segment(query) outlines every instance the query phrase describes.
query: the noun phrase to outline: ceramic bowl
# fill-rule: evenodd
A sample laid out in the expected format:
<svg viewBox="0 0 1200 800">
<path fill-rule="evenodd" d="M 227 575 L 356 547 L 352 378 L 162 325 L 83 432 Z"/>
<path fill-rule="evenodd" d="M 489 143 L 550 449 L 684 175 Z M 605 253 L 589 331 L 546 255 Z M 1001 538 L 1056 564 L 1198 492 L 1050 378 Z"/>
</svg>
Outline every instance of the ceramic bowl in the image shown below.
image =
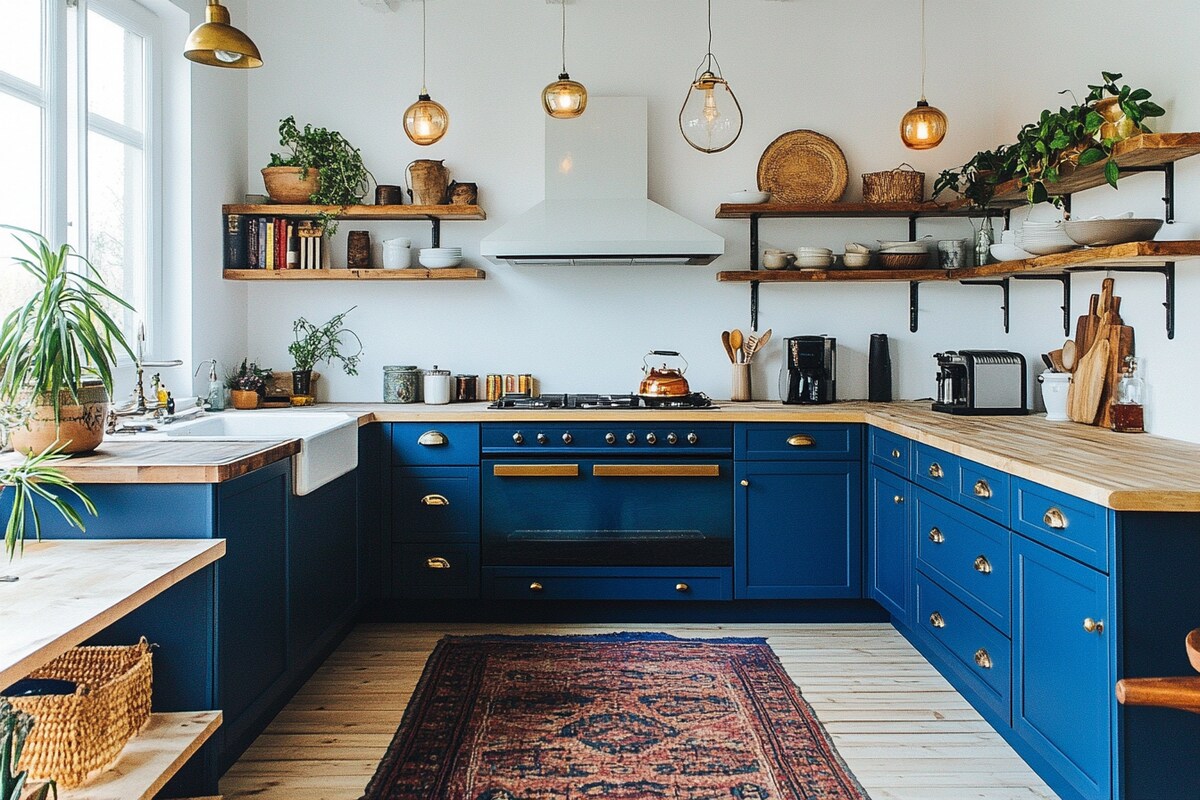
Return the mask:
<svg viewBox="0 0 1200 800">
<path fill-rule="evenodd" d="M 1016 245 L 1007 243 L 997 243 L 990 246 L 990 252 L 993 257 L 999 261 L 1024 260 L 1034 257 L 1034 255 L 1017 247 Z"/>
<path fill-rule="evenodd" d="M 419 250 L 418 260 L 421 265 L 427 268 L 449 268 L 459 266 L 463 261 L 462 255 L 447 255 L 436 253 L 431 253 L 426 249 Z"/>
<path fill-rule="evenodd" d="M 850 269 L 860 269 L 869 266 L 871 261 L 871 253 L 862 253 L 847 251 L 842 258 L 844 266 Z"/>
<path fill-rule="evenodd" d="M 809 255 L 797 257 L 795 264 L 797 268 L 804 269 L 827 269 L 833 265 L 834 261 L 832 254 L 827 256 L 813 255 Z"/>
<path fill-rule="evenodd" d="M 850 254 L 862 254 L 869 255 L 871 252 L 871 248 L 867 245 L 861 243 L 851 242 L 847 242 L 844 247 L 845 253 Z"/>
<path fill-rule="evenodd" d="M 762 261 L 763 268 L 770 270 L 779 270 L 788 268 L 790 257 L 788 254 L 780 253 L 767 252 L 763 254 Z"/>
<path fill-rule="evenodd" d="M 770 200 L 771 192 L 759 191 L 742 190 L 728 194 L 729 202 L 737 204 L 761 204 L 766 203 Z"/>
<path fill-rule="evenodd" d="M 1073 220 L 1065 223 L 1063 227 L 1065 234 L 1076 243 L 1087 246 L 1104 246 L 1137 241 L 1147 241 L 1153 239 L 1163 225 L 1163 221 L 1159 219 L 1136 218 L 1126 219 Z"/>
</svg>

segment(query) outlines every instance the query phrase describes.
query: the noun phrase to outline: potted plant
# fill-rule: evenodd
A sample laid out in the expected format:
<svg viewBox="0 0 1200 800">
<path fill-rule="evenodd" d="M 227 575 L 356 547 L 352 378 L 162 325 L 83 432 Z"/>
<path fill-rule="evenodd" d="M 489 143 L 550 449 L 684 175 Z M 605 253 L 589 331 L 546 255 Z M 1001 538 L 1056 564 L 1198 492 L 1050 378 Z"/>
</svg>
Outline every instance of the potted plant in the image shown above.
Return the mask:
<svg viewBox="0 0 1200 800">
<path fill-rule="evenodd" d="M 944 191 L 954 191 L 981 209 L 986 209 L 993 198 L 997 186 L 1013 178 L 1015 166 L 1011 146 L 1001 144 L 997 149 L 981 151 L 965 164 L 960 167 L 943 170 L 939 175 L 933 186 L 933 199 L 937 199 Z"/>
<path fill-rule="evenodd" d="M 345 206 L 360 203 L 374 179 L 363 163 L 360 151 L 348 142 L 340 132 L 306 125 L 300 130 L 293 115 L 279 122 L 280 146 L 286 149 L 284 153 L 272 153 L 269 166 L 261 170 L 268 193 L 276 202 L 289 203 Z M 321 214 L 319 223 L 332 235 L 337 229 L 331 215 Z"/>
<path fill-rule="evenodd" d="M 1101 119 L 1096 126 L 1095 136 L 1098 142 L 1113 144 L 1128 138 L 1137 133 L 1150 130 L 1144 125 L 1144 119 L 1162 116 L 1166 110 L 1149 100 L 1152 93 L 1143 88 L 1134 89 L 1127 85 L 1118 87 L 1116 82 L 1124 76 L 1120 73 L 1102 72 L 1102 84 L 1090 85 L 1087 100 L 1093 110 Z"/>
<path fill-rule="evenodd" d="M 339 361 L 346 375 L 357 375 L 357 369 L 363 350 L 361 341 L 355 333 L 344 326 L 344 318 L 357 307 L 353 307 L 345 312 L 339 313 L 322 325 L 315 326 L 303 317 L 298 318 L 293 325 L 295 340 L 287 348 L 294 360 L 293 375 L 293 395 L 310 397 L 312 369 L 317 363 Z M 352 336 L 359 349 L 349 356 L 341 352 L 343 336 Z"/>
<path fill-rule="evenodd" d="M 6 699 L 0 698 L 0 800 L 46 800 L 52 790 L 57 798 L 57 789 L 53 781 L 49 781 L 27 795 L 25 787 L 28 775 L 27 771 L 18 771 L 17 766 L 27 738 L 35 723 L 34 718 L 26 712 L 15 709 Z"/>
<path fill-rule="evenodd" d="M 13 226 L 0 226 L 15 231 L 14 237 L 29 256 L 13 258 L 37 281 L 36 291 L 0 323 L 0 403 L 29 409 L 22 422 L 9 430 L 13 449 L 32 454 L 54 449 L 62 454 L 92 451 L 101 442 L 113 384 L 113 367 L 119 350 L 135 357 L 110 309 L 132 307 L 106 287 L 90 262 L 66 244 L 55 250 L 43 235 Z"/>
<path fill-rule="evenodd" d="M 231 374 L 226 377 L 226 385 L 231 391 L 231 402 L 235 408 L 243 410 L 256 409 L 265 393 L 266 382 L 271 374 L 271 370 L 260 368 L 253 362 L 243 359 L 241 365 Z"/>
</svg>

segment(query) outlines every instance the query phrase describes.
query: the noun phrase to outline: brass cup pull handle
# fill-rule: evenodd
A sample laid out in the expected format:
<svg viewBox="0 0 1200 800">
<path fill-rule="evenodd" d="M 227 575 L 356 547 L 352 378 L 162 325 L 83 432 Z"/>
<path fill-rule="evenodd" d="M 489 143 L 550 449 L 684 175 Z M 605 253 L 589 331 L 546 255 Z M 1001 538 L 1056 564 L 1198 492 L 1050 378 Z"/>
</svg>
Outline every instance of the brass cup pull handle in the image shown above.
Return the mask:
<svg viewBox="0 0 1200 800">
<path fill-rule="evenodd" d="M 945 542 L 945 537 L 938 527 L 932 527 L 929 532 L 928 537 L 931 542 L 935 544 L 941 544 Z"/>
<path fill-rule="evenodd" d="M 989 560 L 983 555 L 979 555 L 974 561 L 974 569 L 978 572 L 985 575 L 992 573 L 993 568 Z"/>
<path fill-rule="evenodd" d="M 815 445 L 815 441 L 812 436 L 804 434 L 796 434 L 787 438 L 786 442 L 789 446 L 798 447 L 807 447 Z"/>
<path fill-rule="evenodd" d="M 442 432 L 435 430 L 431 430 L 421 434 L 418 438 L 417 443 L 422 446 L 443 446 L 449 443 L 448 437 Z"/>
<path fill-rule="evenodd" d="M 987 499 L 991 498 L 993 494 L 991 487 L 985 479 L 979 479 L 974 483 L 973 490 L 975 496 L 980 498 Z"/>
<path fill-rule="evenodd" d="M 539 582 L 535 582 L 530 583 L 529 590 L 532 592 L 540 592 L 544 590 L 543 585 Z"/>
<path fill-rule="evenodd" d="M 438 494 L 429 494 L 422 497 L 420 502 L 426 506 L 449 506 L 449 500 L 445 496 Z"/>
<path fill-rule="evenodd" d="M 897 449 L 893 449 L 891 452 L 891 457 L 898 460 L 901 456 L 901 451 Z"/>
<path fill-rule="evenodd" d="M 974 655 L 974 662 L 982 669 L 993 669 L 993 662 L 989 654 L 985 648 L 979 648 Z"/>
<path fill-rule="evenodd" d="M 445 569 L 449 569 L 451 566 L 449 561 L 442 557 L 431 557 L 426 559 L 425 563 L 425 567 L 432 570 Z"/>
<path fill-rule="evenodd" d="M 895 495 L 893 499 L 894 503 L 898 505 L 905 503 L 905 498 L 901 495 Z"/>
<path fill-rule="evenodd" d="M 684 593 L 690 591 L 690 586 L 684 582 L 680 582 L 675 585 L 675 589 L 677 592 Z"/>
<path fill-rule="evenodd" d="M 750 485 L 748 480 L 744 479 L 740 480 L 740 485 L 744 487 L 748 487 Z"/>
<path fill-rule="evenodd" d="M 1049 527 L 1053 529 L 1065 529 L 1068 525 L 1067 519 L 1061 510 L 1055 507 L 1051 507 L 1043 514 L 1043 522 Z"/>
<path fill-rule="evenodd" d="M 944 469 L 936 462 L 932 462 L 928 468 L 928 476 L 935 479 L 941 479 L 944 475 Z"/>
<path fill-rule="evenodd" d="M 932 626 L 936 628 L 944 628 L 946 624 L 944 617 L 938 612 L 932 612 L 929 617 L 929 621 Z"/>
<path fill-rule="evenodd" d="M 1104 624 L 1103 620 L 1095 620 L 1089 617 L 1084 619 L 1082 627 L 1084 631 L 1091 633 L 1102 634 L 1104 629 Z"/>
</svg>

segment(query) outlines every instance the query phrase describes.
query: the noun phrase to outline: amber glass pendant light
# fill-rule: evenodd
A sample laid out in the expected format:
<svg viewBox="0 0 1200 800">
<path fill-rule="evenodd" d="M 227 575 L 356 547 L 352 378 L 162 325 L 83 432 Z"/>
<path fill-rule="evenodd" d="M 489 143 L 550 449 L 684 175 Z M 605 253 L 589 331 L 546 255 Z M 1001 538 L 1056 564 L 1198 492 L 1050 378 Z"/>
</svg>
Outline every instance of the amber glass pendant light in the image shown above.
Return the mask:
<svg viewBox="0 0 1200 800">
<path fill-rule="evenodd" d="M 444 136 L 448 128 L 449 120 L 448 112 L 442 105 L 431 99 L 426 87 L 426 1 L 422 0 L 422 88 L 417 101 L 405 111 L 403 124 L 406 135 L 416 144 L 426 146 L 434 144 Z"/>
<path fill-rule="evenodd" d="M 740 135 L 743 123 L 742 111 L 736 97 L 721 73 L 720 67 L 712 52 L 712 0 L 708 0 L 708 51 L 698 67 L 679 115 L 679 125 L 681 132 L 688 144 L 704 153 L 720 152 L 730 147 Z"/>
<path fill-rule="evenodd" d="M 939 109 L 930 105 L 926 99 L 924 90 L 926 67 L 925 16 L 925 0 L 921 0 L 921 33 L 920 37 L 921 55 L 921 96 L 916 106 L 906 113 L 900 122 L 900 134 L 903 142 L 909 149 L 922 150 L 931 149 L 939 145 L 944 139 L 948 129 L 948 121 L 946 115 Z"/>
<path fill-rule="evenodd" d="M 567 0 L 559 0 L 562 7 L 562 70 L 556 81 L 546 86 L 542 93 L 542 104 L 546 113 L 555 118 L 566 119 L 578 117 L 585 111 L 587 103 L 587 90 L 581 83 L 571 80 L 565 64 L 566 20 L 565 12 Z"/>
<path fill-rule="evenodd" d="M 263 63 L 259 50 L 247 35 L 231 25 L 229 11 L 216 0 L 208 0 L 206 8 L 206 22 L 196 27 L 186 39 L 184 56 L 189 60 L 206 65 L 228 68 L 260 68 Z"/>
</svg>

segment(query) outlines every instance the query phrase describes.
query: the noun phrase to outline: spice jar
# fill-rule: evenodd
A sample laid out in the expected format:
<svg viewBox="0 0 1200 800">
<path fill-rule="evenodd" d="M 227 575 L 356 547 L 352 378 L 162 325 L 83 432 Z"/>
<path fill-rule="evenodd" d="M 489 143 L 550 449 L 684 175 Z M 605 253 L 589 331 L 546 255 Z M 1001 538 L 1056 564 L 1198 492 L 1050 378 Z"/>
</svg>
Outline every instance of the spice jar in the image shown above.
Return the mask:
<svg viewBox="0 0 1200 800">
<path fill-rule="evenodd" d="M 456 402 L 475 402 L 476 400 L 478 375 L 459 374 L 461 375 L 455 375 L 455 396 L 454 398 Z"/>
<path fill-rule="evenodd" d="M 433 369 L 425 372 L 424 377 L 424 403 L 432 405 L 449 404 L 451 394 L 451 374 L 449 370 L 442 370 L 435 365 Z"/>
<path fill-rule="evenodd" d="M 419 387 L 420 371 L 417 366 L 384 366 L 384 403 L 414 403 L 419 401 Z"/>
</svg>

